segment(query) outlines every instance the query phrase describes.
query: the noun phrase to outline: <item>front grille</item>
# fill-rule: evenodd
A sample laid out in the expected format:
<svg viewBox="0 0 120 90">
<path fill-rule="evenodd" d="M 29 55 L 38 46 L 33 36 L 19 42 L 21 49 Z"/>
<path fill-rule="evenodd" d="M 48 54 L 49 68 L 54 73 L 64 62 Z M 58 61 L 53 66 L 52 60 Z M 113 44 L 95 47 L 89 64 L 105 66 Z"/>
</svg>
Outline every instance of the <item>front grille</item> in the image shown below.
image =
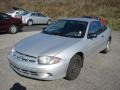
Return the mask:
<svg viewBox="0 0 120 90">
<path fill-rule="evenodd" d="M 34 71 L 31 71 L 19 68 L 11 64 L 10 64 L 13 68 L 13 69 L 19 73 L 22 73 L 26 75 L 38 76 L 38 73 Z"/>
<path fill-rule="evenodd" d="M 17 60 L 23 61 L 26 62 L 35 63 L 37 61 L 37 57 L 35 57 L 27 55 L 21 53 L 16 51 L 13 55 L 13 56 L 17 58 Z"/>
</svg>

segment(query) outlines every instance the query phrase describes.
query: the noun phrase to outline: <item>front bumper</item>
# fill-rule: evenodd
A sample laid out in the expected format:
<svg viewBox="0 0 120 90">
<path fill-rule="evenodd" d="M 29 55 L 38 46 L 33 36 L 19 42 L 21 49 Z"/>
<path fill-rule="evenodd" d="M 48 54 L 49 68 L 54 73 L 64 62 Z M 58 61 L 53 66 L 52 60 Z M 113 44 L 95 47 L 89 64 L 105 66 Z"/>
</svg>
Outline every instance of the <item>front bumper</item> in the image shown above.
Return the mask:
<svg viewBox="0 0 120 90">
<path fill-rule="evenodd" d="M 23 61 L 19 61 L 18 59 L 11 55 L 8 55 L 8 59 L 11 67 L 19 74 L 23 76 L 24 76 L 36 79 L 45 80 L 53 80 L 65 77 L 66 75 L 67 67 L 67 63 L 61 62 L 57 64 L 49 65 L 40 65 L 36 63 L 32 64 L 34 63 L 31 63 Z"/>
</svg>

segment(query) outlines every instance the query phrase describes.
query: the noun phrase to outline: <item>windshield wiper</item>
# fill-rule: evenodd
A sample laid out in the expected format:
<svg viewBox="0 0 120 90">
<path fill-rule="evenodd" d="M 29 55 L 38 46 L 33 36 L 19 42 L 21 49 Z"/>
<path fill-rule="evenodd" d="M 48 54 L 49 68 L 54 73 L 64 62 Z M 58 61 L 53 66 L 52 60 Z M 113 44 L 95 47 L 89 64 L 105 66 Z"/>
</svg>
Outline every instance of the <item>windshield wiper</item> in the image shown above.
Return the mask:
<svg viewBox="0 0 120 90">
<path fill-rule="evenodd" d="M 68 35 L 64 35 L 64 37 L 75 38 L 82 38 L 82 36 L 76 36 Z"/>
<path fill-rule="evenodd" d="M 64 34 L 63 33 L 53 32 L 51 34 L 60 36 L 64 36 Z"/>
</svg>

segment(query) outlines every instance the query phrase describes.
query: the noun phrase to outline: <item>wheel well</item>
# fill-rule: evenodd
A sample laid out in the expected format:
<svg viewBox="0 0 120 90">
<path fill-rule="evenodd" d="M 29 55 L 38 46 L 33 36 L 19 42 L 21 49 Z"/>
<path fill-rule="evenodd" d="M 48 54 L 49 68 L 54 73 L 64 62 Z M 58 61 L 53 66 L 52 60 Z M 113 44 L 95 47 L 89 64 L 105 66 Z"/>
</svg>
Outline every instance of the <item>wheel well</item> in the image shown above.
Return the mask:
<svg viewBox="0 0 120 90">
<path fill-rule="evenodd" d="M 53 20 L 49 19 L 48 19 L 47 24 L 50 20 L 50 22 Z"/>
<path fill-rule="evenodd" d="M 30 21 L 34 21 L 32 19 L 28 19 L 27 22 Z"/>
<path fill-rule="evenodd" d="M 9 27 L 13 26 L 13 25 L 17 27 L 18 29 L 18 27 L 17 23 L 12 23 Z"/>
<path fill-rule="evenodd" d="M 51 19 L 48 19 L 48 21 L 51 21 Z"/>
<path fill-rule="evenodd" d="M 84 58 L 84 54 L 81 52 L 77 52 L 79 53 L 75 53 L 81 56 L 82 60 L 82 66 L 83 68 Z"/>
<path fill-rule="evenodd" d="M 110 35 L 109 39 L 111 42 L 112 37 Z"/>
<path fill-rule="evenodd" d="M 16 27 L 17 23 L 13 23 L 9 26 L 15 25 Z"/>
</svg>

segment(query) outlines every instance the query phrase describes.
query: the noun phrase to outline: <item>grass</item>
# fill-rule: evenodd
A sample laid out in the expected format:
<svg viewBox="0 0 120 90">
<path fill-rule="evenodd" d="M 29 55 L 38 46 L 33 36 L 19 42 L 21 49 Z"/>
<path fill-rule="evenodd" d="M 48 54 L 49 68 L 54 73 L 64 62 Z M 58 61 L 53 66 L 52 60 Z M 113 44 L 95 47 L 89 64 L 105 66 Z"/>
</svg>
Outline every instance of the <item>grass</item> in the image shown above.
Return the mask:
<svg viewBox="0 0 120 90">
<path fill-rule="evenodd" d="M 120 31 L 120 0 L 10 0 L 12 1 L 6 0 L 1 0 L 0 7 L 0 11 L 4 11 L 8 10 L 13 6 L 19 7 L 32 11 L 30 10 L 34 11 L 38 11 L 42 12 L 55 19 L 66 17 L 80 17 L 82 15 L 97 15 L 102 17 L 107 18 L 109 26 L 114 30 Z"/>
</svg>

